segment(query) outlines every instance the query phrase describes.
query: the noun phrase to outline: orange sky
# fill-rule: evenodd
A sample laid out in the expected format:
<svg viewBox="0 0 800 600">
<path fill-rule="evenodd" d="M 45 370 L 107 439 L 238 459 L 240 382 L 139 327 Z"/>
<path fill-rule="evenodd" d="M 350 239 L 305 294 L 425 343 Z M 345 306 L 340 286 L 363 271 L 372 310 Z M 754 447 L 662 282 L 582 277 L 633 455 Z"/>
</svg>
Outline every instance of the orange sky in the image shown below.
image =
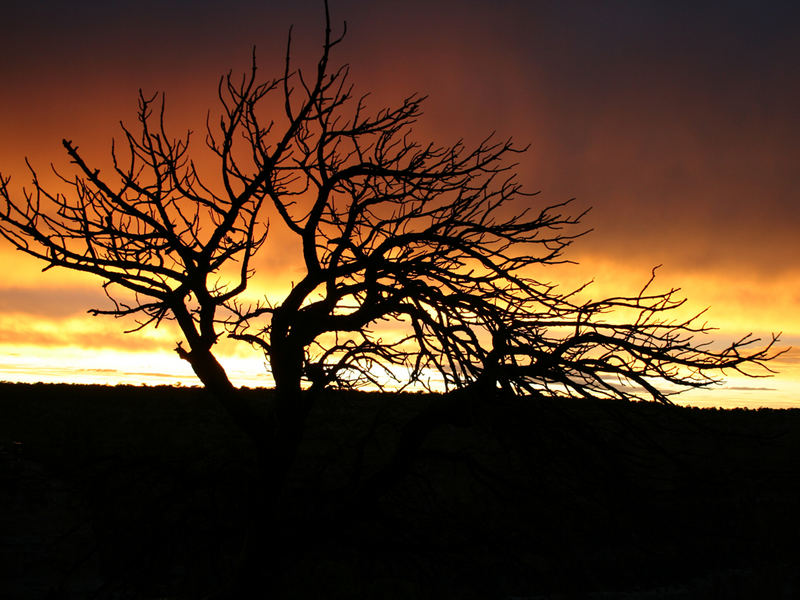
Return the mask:
<svg viewBox="0 0 800 600">
<path fill-rule="evenodd" d="M 532 147 L 518 165 L 521 180 L 549 203 L 576 196 L 576 208 L 594 207 L 585 221 L 595 232 L 575 245 L 571 257 L 582 264 L 557 275 L 568 281 L 595 279 L 597 294 L 637 291 L 655 264 L 664 264 L 656 281 L 683 289 L 695 310 L 711 306 L 708 316 L 724 340 L 751 331 L 761 334 L 783 331 L 786 344 L 800 347 L 800 180 L 800 42 L 795 34 L 797 8 L 782 2 L 679 3 L 641 2 L 490 2 L 346 1 L 331 3 L 334 23 L 347 19 L 349 33 L 334 61 L 350 63 L 357 90 L 371 93 L 375 109 L 415 90 L 430 96 L 416 137 L 441 142 L 478 139 L 492 130 Z M 215 97 L 217 77 L 228 69 L 245 69 L 251 44 L 257 45 L 263 74 L 279 73 L 288 26 L 294 22 L 297 61 L 314 59 L 322 29 L 321 2 L 305 0 L 291 8 L 241 1 L 79 3 L 76 7 L 11 1 L 0 26 L 0 172 L 12 175 L 12 188 L 28 182 L 23 157 L 45 172 L 49 163 L 67 166 L 59 140 L 67 136 L 103 165 L 120 120 L 134 123 L 137 89 L 167 92 L 168 122 L 176 133 L 188 127 L 201 131 Z M 85 316 L 85 309 L 104 300 L 96 282 L 73 273 L 39 273 L 36 263 L 0 244 L 0 379 L 194 383 L 190 372 L 171 351 L 177 336 L 167 329 L 123 336 L 124 322 Z M 800 352 L 795 350 L 775 362 L 782 374 L 773 379 L 728 383 L 710 402 L 800 403 Z M 251 385 L 266 381 L 260 355 L 226 347 L 234 380 Z M 294 269 L 286 252 L 264 255 L 256 285 L 287 286 Z"/>
</svg>

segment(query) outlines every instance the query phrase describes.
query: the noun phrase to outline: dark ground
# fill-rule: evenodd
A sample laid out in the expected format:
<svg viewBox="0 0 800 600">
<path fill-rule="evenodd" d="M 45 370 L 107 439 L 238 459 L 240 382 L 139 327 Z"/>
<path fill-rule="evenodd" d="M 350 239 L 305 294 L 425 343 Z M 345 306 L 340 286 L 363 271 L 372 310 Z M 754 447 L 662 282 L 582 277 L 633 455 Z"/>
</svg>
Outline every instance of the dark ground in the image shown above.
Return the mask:
<svg viewBox="0 0 800 600">
<path fill-rule="evenodd" d="M 796 598 L 800 592 L 800 410 L 704 410 L 641 404 L 508 400 L 475 408 L 472 427 L 444 427 L 431 438 L 408 470 L 369 505 L 351 510 L 359 451 L 363 448 L 362 477 L 375 472 L 390 458 L 401 426 L 429 401 L 422 395 L 347 394 L 326 396 L 314 413 L 284 501 L 283 521 L 292 535 L 280 564 L 279 598 Z M 247 493 L 255 466 L 251 448 L 212 399 L 196 389 L 0 384 L 0 598 L 192 599 L 225 588 L 234 570 L 248 520 Z M 254 402 L 269 393 L 252 391 Z"/>
</svg>

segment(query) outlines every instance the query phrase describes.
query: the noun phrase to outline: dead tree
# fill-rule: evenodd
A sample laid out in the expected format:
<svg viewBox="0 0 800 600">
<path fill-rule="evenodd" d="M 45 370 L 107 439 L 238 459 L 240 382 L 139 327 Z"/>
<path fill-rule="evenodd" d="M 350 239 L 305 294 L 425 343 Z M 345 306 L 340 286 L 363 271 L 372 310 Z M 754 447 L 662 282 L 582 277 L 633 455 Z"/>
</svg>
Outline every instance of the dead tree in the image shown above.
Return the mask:
<svg viewBox="0 0 800 600">
<path fill-rule="evenodd" d="M 87 163 L 73 142 L 63 140 L 74 171 L 61 177 L 62 191 L 49 191 L 31 166 L 32 187 L 15 193 L 8 177 L 0 178 L 0 232 L 13 246 L 52 267 L 62 267 L 97 275 L 111 303 L 90 313 L 138 318 L 133 331 L 171 319 L 178 323 L 186 344 L 175 349 L 259 447 L 269 480 L 277 486 L 293 458 L 313 396 L 304 389 L 419 386 L 450 391 L 477 389 L 567 397 L 646 398 L 668 402 L 663 383 L 679 388 L 708 386 L 727 371 L 762 366 L 775 355 L 775 338 L 760 346 L 749 336 L 717 349 L 707 343 L 708 326 L 698 320 L 671 317 L 683 303 L 675 290 L 652 292 L 650 281 L 639 294 L 592 301 L 581 300 L 584 289 L 564 291 L 541 279 L 548 266 L 566 262 L 565 251 L 582 234 L 581 215 L 568 214 L 568 202 L 545 205 L 523 190 L 515 177 L 515 162 L 523 149 L 490 136 L 473 147 L 461 141 L 445 146 L 415 140 L 413 128 L 422 113 L 423 97 L 411 94 L 394 107 L 373 111 L 348 81 L 348 67 L 331 68 L 330 55 L 343 36 L 333 37 L 328 17 L 321 57 L 312 75 L 292 69 L 287 50 L 284 72 L 274 79 L 261 81 L 254 59 L 245 77 L 224 76 L 219 83 L 220 116 L 206 123 L 206 144 L 217 157 L 218 173 L 199 173 L 190 153 L 190 135 L 175 139 L 166 132 L 163 96 L 139 95 L 138 128 L 123 128 L 122 142 L 111 147 L 113 169 L 106 173 Z M 283 299 L 249 304 L 240 299 L 252 274 L 253 257 L 266 247 L 267 216 L 298 239 L 304 273 Z M 213 351 L 222 334 L 261 348 L 268 359 L 277 397 L 271 413 L 256 413 L 240 400 Z"/>
<path fill-rule="evenodd" d="M 715 351 L 701 337 L 710 330 L 697 319 L 676 320 L 670 315 L 684 303 L 675 290 L 651 292 L 652 279 L 638 295 L 579 302 L 579 290 L 564 291 L 537 278 L 545 267 L 567 261 L 563 251 L 585 231 L 576 229 L 583 215 L 565 215 L 568 202 L 543 206 L 516 181 L 513 159 L 523 150 L 491 136 L 470 149 L 462 141 L 443 146 L 415 141 L 412 128 L 421 114 L 422 97 L 412 94 L 395 107 L 369 112 L 366 96 L 355 96 L 346 65 L 332 70 L 329 55 L 344 36 L 332 37 L 329 17 L 321 57 L 311 78 L 291 68 L 288 50 L 283 74 L 261 82 L 254 59 L 245 77 L 224 76 L 219 82 L 220 117 L 206 123 L 206 144 L 218 157 L 217 175 L 198 173 L 190 151 L 190 134 L 175 139 L 166 132 L 164 97 L 140 94 L 136 130 L 123 126 L 122 143 L 111 145 L 112 172 L 104 173 L 86 162 L 73 141 L 62 141 L 75 172 L 60 176 L 63 189 L 50 192 L 30 166 L 33 186 L 14 195 L 7 176 L 0 179 L 0 233 L 18 249 L 52 266 L 97 274 L 112 304 L 90 310 L 92 315 L 137 316 L 136 330 L 174 318 L 189 348 L 176 348 L 208 389 L 225 399 L 233 387 L 212 351 L 221 334 L 256 345 L 266 353 L 279 396 L 296 405 L 302 388 L 417 385 L 453 390 L 481 384 L 521 393 L 668 400 L 659 382 L 685 387 L 707 387 L 724 371 L 762 365 L 774 355 L 773 343 L 749 350 L 756 341 L 749 336 Z M 278 223 L 298 238 L 305 273 L 283 300 L 249 305 L 238 300 L 252 274 L 252 261 L 267 236 L 266 208 L 276 212 Z M 276 96 L 283 114 L 265 113 L 264 106 Z M 239 413 L 240 424 L 251 428 L 251 417 Z"/>
</svg>

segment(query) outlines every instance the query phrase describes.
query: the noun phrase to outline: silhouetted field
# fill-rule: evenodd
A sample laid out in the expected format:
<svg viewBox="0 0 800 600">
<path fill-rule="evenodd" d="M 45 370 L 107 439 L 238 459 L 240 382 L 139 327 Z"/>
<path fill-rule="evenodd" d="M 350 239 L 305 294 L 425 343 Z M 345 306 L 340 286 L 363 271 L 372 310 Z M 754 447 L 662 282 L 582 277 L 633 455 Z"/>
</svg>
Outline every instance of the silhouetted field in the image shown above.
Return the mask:
<svg viewBox="0 0 800 600">
<path fill-rule="evenodd" d="M 800 593 L 796 564 L 800 564 L 800 410 L 704 410 L 643 404 L 509 400 L 475 407 L 472 427 L 444 427 L 429 439 L 410 467 L 368 504 L 354 502 L 359 482 L 381 468 L 392 455 L 402 426 L 427 404 L 426 395 L 328 394 L 316 406 L 283 503 L 282 520 L 290 535 L 276 587 L 286 598 L 791 598 Z M 225 587 L 233 574 L 248 521 L 248 492 L 255 469 L 252 449 L 213 400 L 197 389 L 0 384 L 0 598 L 201 598 Z M 250 391 L 254 402 L 268 401 L 270 392 Z"/>
</svg>

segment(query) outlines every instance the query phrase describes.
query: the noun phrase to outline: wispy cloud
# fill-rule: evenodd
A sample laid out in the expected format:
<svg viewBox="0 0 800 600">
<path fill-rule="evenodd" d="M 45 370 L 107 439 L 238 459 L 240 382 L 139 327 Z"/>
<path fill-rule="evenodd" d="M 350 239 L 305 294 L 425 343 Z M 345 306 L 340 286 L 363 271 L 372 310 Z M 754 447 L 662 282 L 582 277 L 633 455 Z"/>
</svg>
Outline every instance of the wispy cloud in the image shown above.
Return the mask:
<svg viewBox="0 0 800 600">
<path fill-rule="evenodd" d="M 0 289 L 0 314 L 14 314 L 57 319 L 86 313 L 89 308 L 107 306 L 109 301 L 100 289 L 78 288 L 38 288 L 8 287 Z"/>
<path fill-rule="evenodd" d="M 740 386 L 725 386 L 721 389 L 733 391 L 766 391 L 768 392 L 777 391 L 777 388 L 772 387 Z"/>
</svg>

